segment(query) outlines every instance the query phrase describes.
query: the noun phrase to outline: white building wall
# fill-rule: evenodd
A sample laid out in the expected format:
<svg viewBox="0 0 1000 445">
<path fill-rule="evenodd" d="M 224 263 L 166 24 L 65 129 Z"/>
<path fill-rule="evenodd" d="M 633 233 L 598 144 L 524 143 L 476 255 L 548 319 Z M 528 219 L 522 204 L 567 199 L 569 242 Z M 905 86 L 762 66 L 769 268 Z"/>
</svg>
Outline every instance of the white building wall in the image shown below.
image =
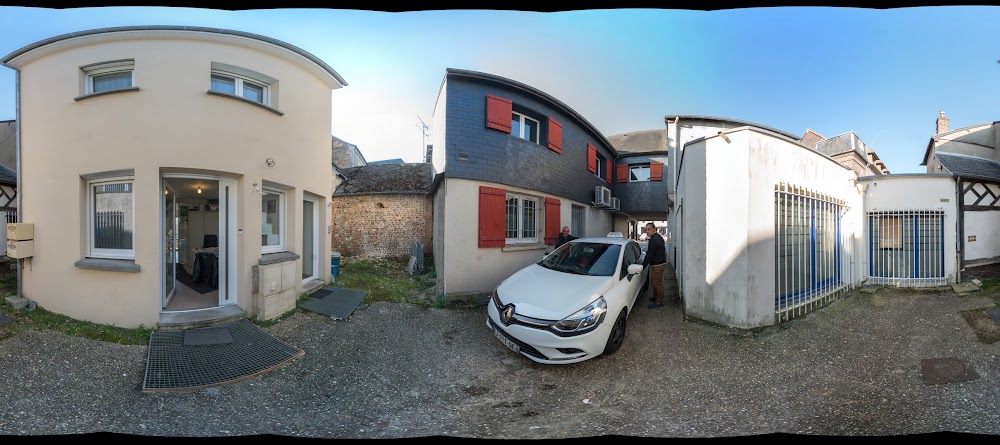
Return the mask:
<svg viewBox="0 0 1000 445">
<path fill-rule="evenodd" d="M 451 298 L 465 294 L 492 292 L 498 284 L 518 270 L 541 259 L 545 252 L 551 251 L 551 245 L 544 244 L 545 212 L 544 199 L 548 197 L 560 200 L 560 226 L 569 224 L 572 204 L 584 206 L 585 236 L 604 236 L 610 231 L 611 221 L 610 214 L 589 205 L 562 197 L 542 194 L 537 191 L 488 182 L 454 178 L 444 179 L 436 197 L 435 210 L 435 219 L 440 215 L 441 224 L 435 223 L 435 263 L 441 292 Z M 479 248 L 479 230 L 478 213 L 480 186 L 494 187 L 539 198 L 539 239 L 537 244 L 484 248 Z M 465 209 L 461 211 L 443 214 L 442 209 Z"/>
<path fill-rule="evenodd" d="M 747 127 L 728 131 L 729 142 L 718 136 L 712 136 L 687 146 L 680 166 L 682 186 L 678 188 L 678 197 L 683 204 L 679 258 L 686 316 L 743 329 L 775 324 L 775 241 L 774 202 L 775 186 L 782 181 L 821 192 L 846 201 L 849 210 L 841 223 L 844 237 L 855 237 L 846 221 L 858 218 L 862 198 L 850 180 L 855 174 L 831 159 L 772 133 Z M 845 271 L 841 275 L 843 281 L 850 282 L 856 275 Z M 851 267 L 850 258 L 842 255 L 842 270 Z M 860 227 L 856 220 L 852 227 Z"/>
<path fill-rule="evenodd" d="M 866 189 L 864 193 L 864 212 L 895 210 L 943 210 L 945 215 L 944 228 L 945 251 L 944 256 L 945 274 L 949 282 L 955 282 L 957 269 L 956 245 L 958 212 L 955 194 L 955 180 L 949 175 L 927 174 L 913 175 L 888 175 L 859 178 L 859 184 Z M 867 227 L 866 216 L 862 214 L 862 227 L 858 252 L 858 261 L 861 266 L 860 273 L 866 274 L 869 269 L 869 249 L 867 243 Z M 998 228 L 995 222 L 992 226 L 994 232 Z M 1000 236 L 995 239 L 1000 242 Z"/>
<path fill-rule="evenodd" d="M 964 258 L 966 262 L 980 260 L 995 259 L 1000 257 L 1000 216 L 994 211 L 968 211 L 964 213 L 963 242 L 965 249 L 965 254 Z"/>
</svg>

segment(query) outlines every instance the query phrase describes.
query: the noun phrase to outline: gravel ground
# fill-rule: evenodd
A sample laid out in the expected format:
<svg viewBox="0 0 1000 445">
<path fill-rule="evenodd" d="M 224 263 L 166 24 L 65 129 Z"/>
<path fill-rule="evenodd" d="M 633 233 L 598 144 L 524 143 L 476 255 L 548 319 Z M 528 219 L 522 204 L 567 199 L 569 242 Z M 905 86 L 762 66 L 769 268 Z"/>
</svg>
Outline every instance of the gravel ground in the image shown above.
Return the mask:
<svg viewBox="0 0 1000 445">
<path fill-rule="evenodd" d="M 852 293 L 809 315 L 752 335 L 684 320 L 677 302 L 653 311 L 640 304 L 629 320 L 626 342 L 618 353 L 570 365 L 539 365 L 502 347 L 485 325 L 485 307 L 461 309 L 425 309 L 408 304 L 382 303 L 359 307 L 348 320 L 334 320 L 318 314 L 300 313 L 268 329 L 271 334 L 306 352 L 302 358 L 257 378 L 197 391 L 142 393 L 147 347 L 98 342 L 51 332 L 26 332 L 0 342 L 0 435 L 56 435 L 103 432 L 153 436 L 221 436 L 272 435 L 324 438 L 406 438 L 432 436 L 507 439 L 552 439 L 609 435 L 682 438 L 725 437 L 783 433 L 844 436 L 875 436 L 952 432 L 1000 435 L 1000 343 L 982 344 L 959 312 L 994 306 L 990 299 L 941 291 Z M 950 357 L 967 360 L 980 378 L 964 382 L 929 385 L 923 379 L 921 360 Z"/>
</svg>

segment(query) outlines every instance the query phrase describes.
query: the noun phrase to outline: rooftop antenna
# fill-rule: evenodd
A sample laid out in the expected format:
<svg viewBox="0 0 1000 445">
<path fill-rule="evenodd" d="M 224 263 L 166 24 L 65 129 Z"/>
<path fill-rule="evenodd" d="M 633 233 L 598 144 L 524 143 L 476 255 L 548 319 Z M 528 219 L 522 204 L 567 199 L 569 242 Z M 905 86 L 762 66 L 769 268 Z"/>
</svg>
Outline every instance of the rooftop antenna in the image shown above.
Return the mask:
<svg viewBox="0 0 1000 445">
<path fill-rule="evenodd" d="M 421 152 L 425 157 L 426 155 L 426 144 L 425 140 L 427 136 L 427 131 L 429 128 L 427 124 L 417 115 L 418 120 L 420 120 L 420 124 L 415 124 L 421 131 L 422 135 L 422 139 Z"/>
</svg>

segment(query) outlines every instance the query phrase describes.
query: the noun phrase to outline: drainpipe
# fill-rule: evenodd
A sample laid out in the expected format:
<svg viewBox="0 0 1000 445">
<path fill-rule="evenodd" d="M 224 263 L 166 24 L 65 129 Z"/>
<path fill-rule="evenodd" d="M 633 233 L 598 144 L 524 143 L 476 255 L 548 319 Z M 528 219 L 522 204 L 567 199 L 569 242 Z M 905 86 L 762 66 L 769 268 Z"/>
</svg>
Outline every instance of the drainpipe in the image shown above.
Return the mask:
<svg viewBox="0 0 1000 445">
<path fill-rule="evenodd" d="M 962 246 L 964 235 L 963 224 L 964 216 L 961 188 L 961 177 L 956 175 L 956 186 L 955 190 L 956 196 L 956 206 L 957 210 L 956 227 L 956 283 L 961 283 L 962 257 Z"/>
<path fill-rule="evenodd" d="M 17 187 L 15 199 L 17 209 L 16 212 L 16 222 L 22 222 L 22 218 L 23 206 L 21 197 L 23 192 L 22 185 L 21 152 L 21 130 L 22 122 L 20 102 L 20 70 L 14 67 L 15 73 L 15 147 L 16 169 L 16 187 Z M 22 270 L 23 259 L 18 258 L 17 261 L 17 286 L 15 298 L 22 298 Z"/>
</svg>

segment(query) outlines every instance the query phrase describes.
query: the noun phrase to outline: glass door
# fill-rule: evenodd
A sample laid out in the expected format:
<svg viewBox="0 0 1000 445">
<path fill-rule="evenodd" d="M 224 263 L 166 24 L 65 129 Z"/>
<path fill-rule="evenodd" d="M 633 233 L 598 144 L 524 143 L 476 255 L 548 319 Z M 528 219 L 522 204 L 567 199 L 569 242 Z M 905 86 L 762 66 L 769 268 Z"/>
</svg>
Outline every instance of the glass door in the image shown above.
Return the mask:
<svg viewBox="0 0 1000 445">
<path fill-rule="evenodd" d="M 303 283 L 309 280 L 316 278 L 318 274 L 318 253 L 319 249 L 318 242 L 318 202 L 314 197 L 306 196 L 303 201 L 302 234 L 302 277 Z"/>
<path fill-rule="evenodd" d="M 164 263 L 163 284 L 164 282 L 162 305 L 165 308 L 176 292 L 176 276 L 177 254 L 178 215 L 175 190 L 163 179 L 163 202 L 164 214 L 162 223 L 163 231 L 163 255 Z"/>
</svg>

